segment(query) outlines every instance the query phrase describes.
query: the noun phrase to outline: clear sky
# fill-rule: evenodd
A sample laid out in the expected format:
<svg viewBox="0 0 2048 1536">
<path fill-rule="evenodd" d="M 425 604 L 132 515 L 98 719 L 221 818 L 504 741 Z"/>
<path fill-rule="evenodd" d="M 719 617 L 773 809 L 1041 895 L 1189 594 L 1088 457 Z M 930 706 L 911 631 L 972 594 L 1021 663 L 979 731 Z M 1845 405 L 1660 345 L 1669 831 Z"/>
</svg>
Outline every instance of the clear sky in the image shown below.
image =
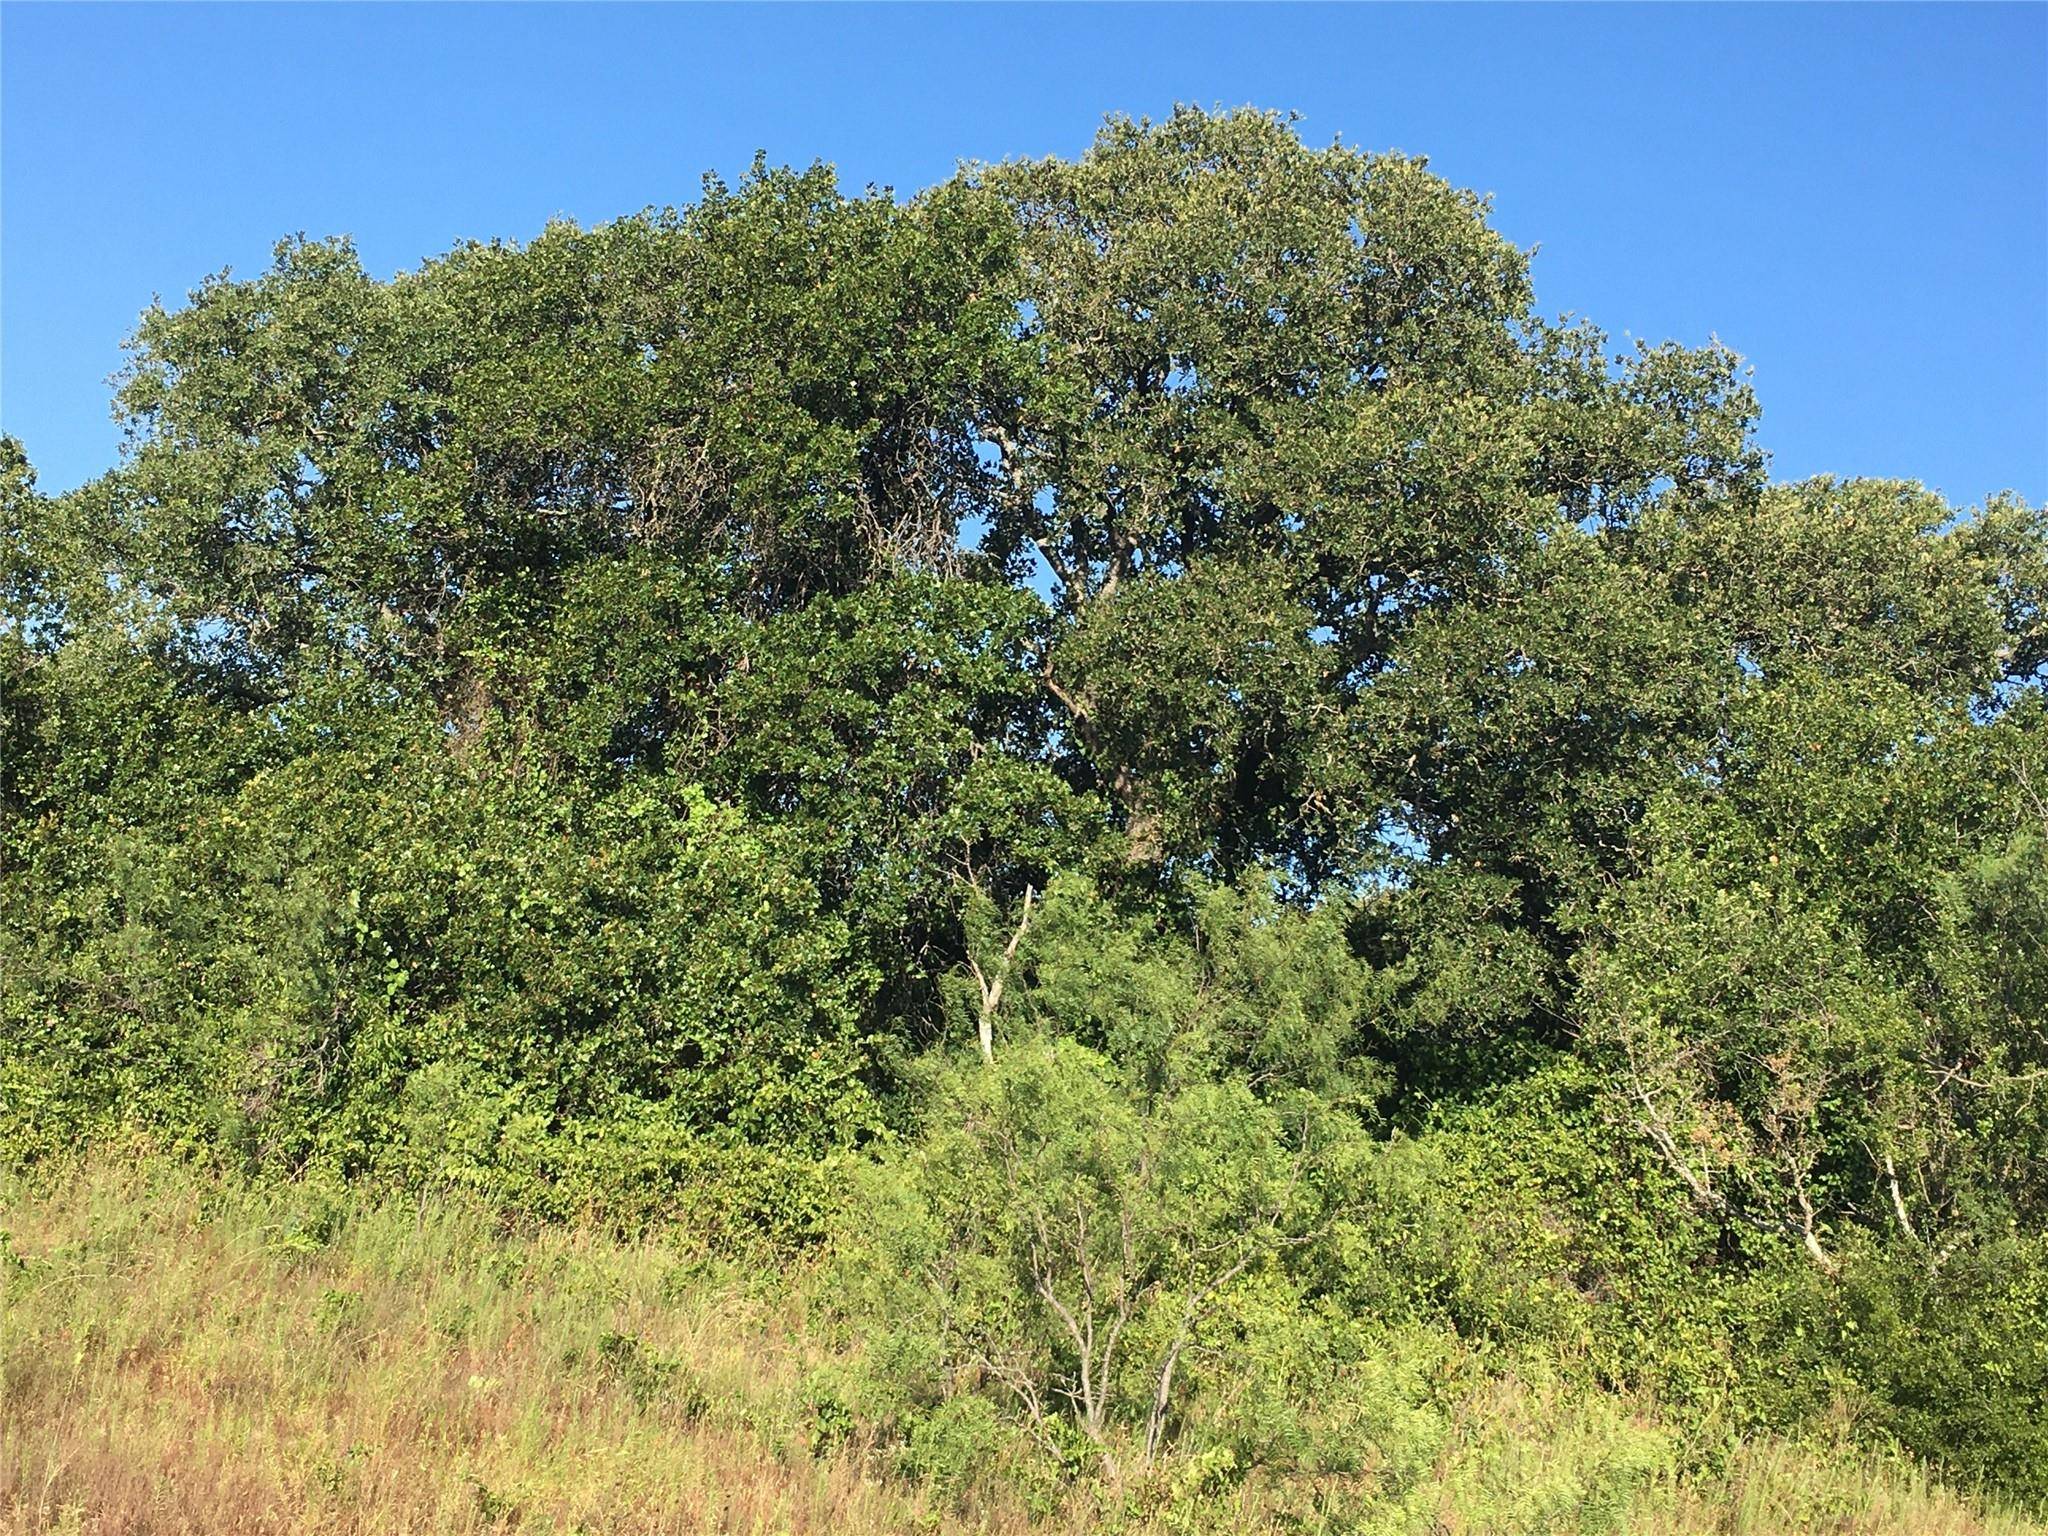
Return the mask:
<svg viewBox="0 0 2048 1536">
<path fill-rule="evenodd" d="M 1753 363 L 1776 474 L 1855 473 L 1918 477 L 1965 504 L 2003 487 L 2048 500 L 2048 5 L 1137 7 L 149 6 L 7 3 L 0 22 L 0 425 L 23 438 L 48 490 L 72 486 L 114 461 L 108 378 L 122 363 L 120 343 L 154 293 L 175 301 L 210 271 L 260 269 L 279 235 L 350 233 L 375 272 L 407 268 L 467 237 L 529 237 L 556 214 L 587 222 L 695 197 L 703 171 L 743 172 L 757 147 L 779 162 L 833 161 L 846 181 L 912 190 L 947 176 L 957 161 L 1081 151 L 1103 113 L 1162 114 L 1177 101 L 1296 109 L 1307 137 L 1425 153 L 1444 176 L 1495 196 L 1498 226 L 1536 255 L 1539 306 L 1588 315 L 1618 336 L 1726 341 Z"/>
</svg>

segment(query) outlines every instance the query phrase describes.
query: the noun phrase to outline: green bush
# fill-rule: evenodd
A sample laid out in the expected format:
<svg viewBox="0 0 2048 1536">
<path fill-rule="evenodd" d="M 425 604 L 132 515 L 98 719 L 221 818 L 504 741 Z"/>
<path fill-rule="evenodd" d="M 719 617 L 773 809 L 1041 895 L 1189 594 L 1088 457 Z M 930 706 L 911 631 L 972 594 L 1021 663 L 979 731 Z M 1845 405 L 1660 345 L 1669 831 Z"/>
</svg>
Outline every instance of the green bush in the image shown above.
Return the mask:
<svg viewBox="0 0 2048 1536">
<path fill-rule="evenodd" d="M 1850 1431 L 2041 1503 L 2048 1210 L 2048 514 L 2008 496 L 1965 510 L 1905 481 L 1772 483 L 1739 359 L 1542 319 L 1525 253 L 1418 159 L 1306 144 L 1280 115 L 1179 109 L 1157 123 L 1111 119 L 1083 155 L 972 167 L 911 198 L 762 163 L 688 207 L 453 251 L 378 281 L 346 241 L 283 241 L 266 271 L 218 278 L 141 318 L 118 399 L 127 446 L 98 480 L 46 497 L 19 444 L 0 438 L 0 1162 L 55 1168 L 78 1148 L 139 1145 L 295 1184 L 286 1253 L 317 1253 L 365 1184 L 481 1202 L 508 1216 L 669 1223 L 754 1255 L 831 1239 L 845 1325 L 874 1339 L 844 1401 L 910 1471 L 957 1496 L 991 1457 L 1015 1487 L 1095 1472 L 1184 1526 L 1349 1477 L 1367 1528 L 1437 1517 L 1401 1504 L 1461 1382 L 1525 1373 L 1582 1418 L 1557 1468 L 1474 1452 L 1472 1508 L 1503 1529 L 1612 1525 L 1666 1442 L 1591 1405 L 1618 1388 L 1683 1426 L 1677 1462 L 1705 1465 L 1755 1427 Z M 632 1392 L 688 1391 L 621 1343 L 606 1368 Z"/>
</svg>

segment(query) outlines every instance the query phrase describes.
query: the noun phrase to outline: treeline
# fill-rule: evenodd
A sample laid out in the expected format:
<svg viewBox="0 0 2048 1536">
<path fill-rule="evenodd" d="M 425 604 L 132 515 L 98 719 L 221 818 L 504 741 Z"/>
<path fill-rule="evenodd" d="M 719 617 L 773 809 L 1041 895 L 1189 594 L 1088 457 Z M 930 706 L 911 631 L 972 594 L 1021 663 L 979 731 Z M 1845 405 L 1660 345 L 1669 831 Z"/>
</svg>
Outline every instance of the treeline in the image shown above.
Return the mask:
<svg viewBox="0 0 2048 1536">
<path fill-rule="evenodd" d="M 2048 516 L 2013 498 L 1964 511 L 1900 482 L 1770 483 L 1745 376 L 1725 350 L 1632 346 L 1534 310 L 1526 257 L 1419 160 L 1305 146 L 1282 118 L 1183 111 L 1158 124 L 1112 120 L 1083 157 L 976 167 L 908 200 L 765 164 L 687 207 L 451 253 L 379 282 L 345 242 L 286 241 L 261 276 L 217 279 L 141 320 L 119 396 L 128 446 L 100 480 L 51 498 L 7 445 L 0 634 L 0 1143 L 18 1165 L 130 1133 L 251 1171 L 324 1171 L 630 1223 L 681 1218 L 734 1241 L 831 1239 L 849 1317 L 886 1318 L 895 1343 L 849 1400 L 925 1470 L 1131 1468 L 1177 1454 L 1224 1482 L 1393 1466 L 1432 1383 L 1422 1336 L 1654 1396 L 1705 1457 L 1754 1426 L 1841 1425 L 2024 1499 L 2048 1499 Z"/>
</svg>

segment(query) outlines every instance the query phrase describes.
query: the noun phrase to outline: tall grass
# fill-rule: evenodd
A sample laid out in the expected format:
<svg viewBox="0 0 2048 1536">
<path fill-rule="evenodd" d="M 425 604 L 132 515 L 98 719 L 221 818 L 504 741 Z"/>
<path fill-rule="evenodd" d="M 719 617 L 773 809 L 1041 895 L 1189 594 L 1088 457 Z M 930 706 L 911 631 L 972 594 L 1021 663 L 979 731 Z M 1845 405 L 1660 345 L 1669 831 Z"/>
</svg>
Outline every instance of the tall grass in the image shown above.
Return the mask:
<svg viewBox="0 0 2048 1536">
<path fill-rule="evenodd" d="M 464 1203 L 368 1198 L 329 1183 L 253 1187 L 140 1158 L 90 1163 L 40 1183 L 0 1182 L 0 1531 L 106 1533 L 710 1532 L 865 1535 L 914 1531 L 1276 1530 L 1256 1482 L 1207 1501 L 1180 1495 L 1200 1480 L 1173 1466 L 1116 1505 L 1087 1485 L 1032 1510 L 1019 1501 L 964 1508 L 898 1476 L 857 1426 L 819 1423 L 809 1383 L 843 1361 L 806 1326 L 798 1279 L 769 1262 L 717 1261 L 655 1235 L 632 1240 L 565 1226 L 507 1231 L 490 1212 Z M 1456 1432 L 1419 1492 L 1368 1530 L 1456 1533 L 1505 1531 L 1958 1536 L 2038 1530 L 2013 1516 L 1978 1511 L 1909 1468 L 1883 1467 L 1773 1441 L 1747 1446 L 1713 1479 L 1684 1479 L 1646 1450 L 1662 1442 L 1625 1403 L 1570 1397 L 1504 1377 L 1459 1406 Z M 1631 1476 L 1610 1476 L 1618 1454 L 1640 1459 Z"/>
</svg>

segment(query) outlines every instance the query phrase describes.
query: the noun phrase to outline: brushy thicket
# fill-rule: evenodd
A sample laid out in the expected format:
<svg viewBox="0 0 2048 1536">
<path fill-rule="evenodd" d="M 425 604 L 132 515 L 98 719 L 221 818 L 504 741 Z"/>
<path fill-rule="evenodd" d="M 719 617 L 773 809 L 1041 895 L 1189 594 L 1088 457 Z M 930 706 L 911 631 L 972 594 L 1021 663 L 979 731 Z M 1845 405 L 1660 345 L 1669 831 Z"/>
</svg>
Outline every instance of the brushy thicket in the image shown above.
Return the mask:
<svg viewBox="0 0 2048 1536">
<path fill-rule="evenodd" d="M 1445 1443 L 1445 1361 L 1578 1402 L 1657 1466 L 1709 1473 L 1767 1432 L 1904 1454 L 2019 1504 L 2048 1505 L 2048 517 L 2009 497 L 1964 512 L 1907 483 L 1769 483 L 1748 387 L 1725 351 L 1610 344 L 1534 311 L 1525 258 L 1417 160 L 1305 146 L 1280 118 L 1185 111 L 1160 124 L 1111 121 L 1084 157 L 974 168 L 908 201 L 766 166 L 688 207 L 449 255 L 377 282 L 345 243 L 286 242 L 271 269 L 144 316 L 121 394 L 129 447 L 103 479 L 45 498 L 17 445 L 0 465 L 0 1153 L 23 1170 L 134 1136 L 240 1176 L 327 1178 L 634 1230 L 675 1222 L 717 1244 L 808 1250 L 832 1277 L 817 1316 L 870 1344 L 819 1413 L 964 1504 L 1099 1490 L 1285 1488 L 1311 1529 L 1407 1529 Z"/>
</svg>

